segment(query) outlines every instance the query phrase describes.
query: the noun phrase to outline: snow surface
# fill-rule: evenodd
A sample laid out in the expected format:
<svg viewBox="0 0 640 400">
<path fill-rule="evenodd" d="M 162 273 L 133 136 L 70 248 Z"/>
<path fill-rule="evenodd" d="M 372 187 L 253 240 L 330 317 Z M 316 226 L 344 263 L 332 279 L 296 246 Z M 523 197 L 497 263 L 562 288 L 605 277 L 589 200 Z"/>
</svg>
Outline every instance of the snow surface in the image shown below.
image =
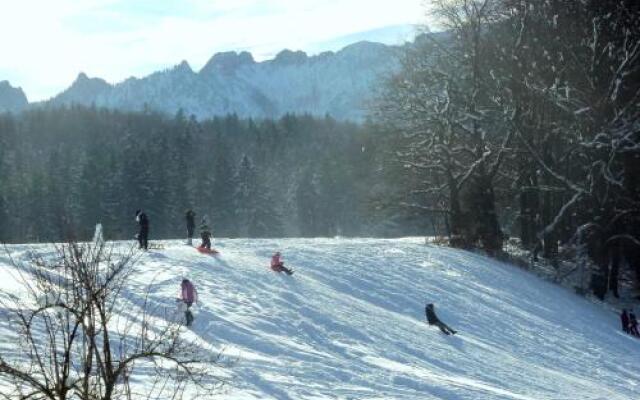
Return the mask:
<svg viewBox="0 0 640 400">
<path fill-rule="evenodd" d="M 231 370 L 232 380 L 218 398 L 241 399 L 505 399 L 528 400 L 559 399 L 640 399 L 640 342 L 620 332 L 617 315 L 560 287 L 544 281 L 527 272 L 472 253 L 424 244 L 423 238 L 400 239 L 341 239 L 219 240 L 213 245 L 222 252 L 218 257 L 204 255 L 178 241 L 162 242 L 165 248 L 142 254 L 128 297 L 143 292 L 152 281 L 151 301 L 173 308 L 181 279 L 188 276 L 197 285 L 200 300 L 193 329 L 184 334 L 198 336 L 213 348 L 225 348 L 226 355 L 239 358 Z M 446 336 L 424 323 L 424 303 L 434 301 L 439 317 L 460 332 L 455 336 Z M 274 273 L 268 268 L 270 255 L 277 249 L 283 253 L 285 265 L 295 268 L 294 276 Z M 13 291 L 8 255 L 0 255 L 0 288 Z M 16 245 L 7 247 L 14 259 L 26 259 L 28 251 L 51 252 L 47 246 Z"/>
</svg>

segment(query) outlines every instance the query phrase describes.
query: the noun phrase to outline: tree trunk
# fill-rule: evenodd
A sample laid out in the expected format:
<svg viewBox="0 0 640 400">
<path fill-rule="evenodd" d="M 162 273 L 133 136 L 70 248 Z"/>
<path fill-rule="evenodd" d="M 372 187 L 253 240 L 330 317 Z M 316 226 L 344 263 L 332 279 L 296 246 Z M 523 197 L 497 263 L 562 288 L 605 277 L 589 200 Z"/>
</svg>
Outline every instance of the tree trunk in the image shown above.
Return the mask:
<svg viewBox="0 0 640 400">
<path fill-rule="evenodd" d="M 536 172 L 527 161 L 522 168 L 519 187 L 523 187 L 520 192 L 520 216 L 519 220 L 520 224 L 521 240 L 525 249 L 533 249 L 538 245 L 539 241 L 536 234 L 539 230 L 538 222 L 539 206 L 540 208 L 538 185 Z"/>
<path fill-rule="evenodd" d="M 480 214 L 480 220 L 478 221 L 480 225 L 480 236 L 484 249 L 493 254 L 502 251 L 503 237 L 498 220 L 495 203 L 495 196 L 490 176 L 484 175 L 478 179 L 479 189 L 478 203 Z"/>
<path fill-rule="evenodd" d="M 453 247 L 468 247 L 468 242 L 463 233 L 465 232 L 465 224 L 460 205 L 460 195 L 455 182 L 449 182 L 449 195 L 450 207 L 449 226 L 450 242 Z"/>
</svg>

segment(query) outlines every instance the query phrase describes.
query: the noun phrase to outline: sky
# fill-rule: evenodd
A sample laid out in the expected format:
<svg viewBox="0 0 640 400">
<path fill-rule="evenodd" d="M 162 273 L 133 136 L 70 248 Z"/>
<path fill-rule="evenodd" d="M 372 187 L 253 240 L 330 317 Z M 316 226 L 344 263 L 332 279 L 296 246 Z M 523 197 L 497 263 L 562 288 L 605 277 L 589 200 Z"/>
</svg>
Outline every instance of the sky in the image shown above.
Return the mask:
<svg viewBox="0 0 640 400">
<path fill-rule="evenodd" d="M 0 0 L 0 81 L 7 80 L 14 86 L 21 86 L 30 101 L 46 100 L 69 86 L 80 72 L 115 83 L 132 76 L 141 77 L 161 69 L 170 68 L 185 59 L 195 71 L 199 70 L 214 53 L 222 51 L 251 51 L 257 61 L 273 58 L 281 49 L 302 50 L 312 55 L 327 50 L 338 50 L 351 42 L 365 39 L 393 44 L 412 38 L 417 25 L 425 22 L 424 0 Z"/>
</svg>

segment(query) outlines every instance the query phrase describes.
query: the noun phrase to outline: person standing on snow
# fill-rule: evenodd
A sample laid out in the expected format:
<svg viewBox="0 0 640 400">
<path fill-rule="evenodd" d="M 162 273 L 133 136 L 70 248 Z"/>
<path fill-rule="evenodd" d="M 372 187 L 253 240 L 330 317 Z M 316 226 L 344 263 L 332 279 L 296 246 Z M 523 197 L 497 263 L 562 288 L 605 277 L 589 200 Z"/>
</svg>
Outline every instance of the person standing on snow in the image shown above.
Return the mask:
<svg viewBox="0 0 640 400">
<path fill-rule="evenodd" d="M 202 242 L 200 246 L 198 247 L 202 248 L 211 249 L 211 239 L 212 235 L 211 230 L 207 224 L 207 216 L 205 215 L 202 219 L 200 227 L 200 231 Z"/>
<path fill-rule="evenodd" d="M 137 236 L 139 244 L 139 248 L 141 249 L 148 250 L 149 221 L 145 213 L 138 209 L 136 212 L 136 220 L 139 225 L 139 232 Z"/>
<path fill-rule="evenodd" d="M 622 330 L 626 333 L 630 333 L 629 326 L 629 316 L 626 309 L 623 309 L 620 315 Z"/>
<path fill-rule="evenodd" d="M 635 314 L 632 309 L 629 312 L 629 326 L 628 324 L 629 329 L 629 333 L 630 333 L 635 336 L 640 336 L 640 334 L 638 331 L 638 322 Z"/>
<path fill-rule="evenodd" d="M 197 291 L 195 287 L 190 280 L 186 279 L 182 279 L 181 288 L 181 297 L 179 300 L 183 302 L 186 306 L 185 315 L 186 322 L 186 326 L 191 326 L 194 319 L 193 315 L 190 308 L 194 303 L 197 303 Z"/>
<path fill-rule="evenodd" d="M 194 234 L 195 228 L 195 215 L 196 215 L 194 211 L 190 209 L 188 209 L 185 215 L 187 228 L 187 232 L 188 236 L 187 243 L 190 247 L 192 244 L 192 239 Z"/>
<path fill-rule="evenodd" d="M 292 270 L 285 267 L 284 268 L 284 263 L 281 259 L 281 252 L 277 252 L 272 256 L 271 261 L 271 268 L 273 271 L 280 272 L 284 272 L 288 274 L 289 275 L 294 274 Z"/>
<path fill-rule="evenodd" d="M 434 304 L 430 303 L 427 304 L 425 309 L 427 321 L 429 325 L 435 325 L 444 333 L 448 335 L 457 333 L 458 332 L 452 329 L 439 319 L 435 313 Z"/>
</svg>

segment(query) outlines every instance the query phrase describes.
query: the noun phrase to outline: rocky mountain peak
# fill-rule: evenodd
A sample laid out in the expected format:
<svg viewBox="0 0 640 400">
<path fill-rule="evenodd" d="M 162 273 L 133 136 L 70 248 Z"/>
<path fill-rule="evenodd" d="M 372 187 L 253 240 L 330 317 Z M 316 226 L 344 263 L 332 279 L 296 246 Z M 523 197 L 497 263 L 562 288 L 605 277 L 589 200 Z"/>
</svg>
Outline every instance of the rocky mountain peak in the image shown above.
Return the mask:
<svg viewBox="0 0 640 400">
<path fill-rule="evenodd" d="M 99 96 L 111 90 L 112 86 L 104 80 L 100 78 L 89 78 L 86 73 L 80 72 L 75 80 L 70 87 L 56 97 L 55 99 L 60 102 L 68 104 L 74 103 L 83 104 L 90 104 L 96 101 Z"/>
<path fill-rule="evenodd" d="M 174 67 L 174 71 L 175 70 L 186 73 L 193 73 L 193 71 L 191 67 L 187 61 L 185 60 L 182 61 L 182 62 Z"/>
<path fill-rule="evenodd" d="M 19 112 L 28 106 L 28 101 L 23 91 L 20 87 L 13 87 L 8 81 L 4 80 L 0 82 L 0 112 L 8 111 L 9 112 Z"/>
<path fill-rule="evenodd" d="M 302 51 L 293 51 L 286 49 L 278 53 L 273 60 L 274 64 L 284 65 L 301 64 L 307 61 L 308 57 L 306 53 Z"/>
<path fill-rule="evenodd" d="M 156 72 L 144 77 L 134 78 L 112 85 L 101 79 L 89 77 L 81 72 L 71 87 L 48 102 L 52 104 L 67 104 L 74 103 L 132 111 L 138 111 L 148 108 L 173 115 L 180 109 L 199 118 L 209 118 L 233 113 L 243 118 L 276 118 L 287 113 L 306 114 L 321 116 L 330 115 L 336 119 L 362 121 L 367 113 L 367 104 L 375 92 L 375 86 L 381 82 L 379 76 L 393 73 L 400 66 L 397 57 L 399 47 L 370 42 L 357 42 L 337 52 L 325 52 L 311 57 L 302 51 L 282 50 L 271 60 L 256 62 L 251 53 L 230 51 L 215 54 L 198 73 L 194 72 L 185 60 L 171 68 Z"/>
<path fill-rule="evenodd" d="M 240 52 L 230 51 L 226 52 L 216 53 L 201 70 L 199 74 L 206 75 L 217 72 L 229 73 L 233 72 L 240 67 L 244 65 L 250 65 L 256 63 L 251 53 L 244 51 Z"/>
</svg>

